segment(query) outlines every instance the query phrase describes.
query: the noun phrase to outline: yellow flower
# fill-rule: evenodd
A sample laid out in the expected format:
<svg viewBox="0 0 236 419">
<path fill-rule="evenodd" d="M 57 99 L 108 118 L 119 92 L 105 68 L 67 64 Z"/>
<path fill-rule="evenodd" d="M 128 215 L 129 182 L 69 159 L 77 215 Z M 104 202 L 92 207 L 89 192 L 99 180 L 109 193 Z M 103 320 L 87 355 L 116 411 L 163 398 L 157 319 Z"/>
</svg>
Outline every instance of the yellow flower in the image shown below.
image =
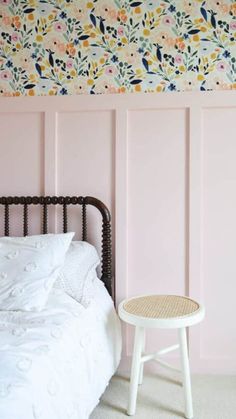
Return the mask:
<svg viewBox="0 0 236 419">
<path fill-rule="evenodd" d="M 71 70 L 70 74 L 72 77 L 76 76 L 76 71 L 75 70 Z"/>
<path fill-rule="evenodd" d="M 53 90 L 49 90 L 49 94 L 50 96 L 55 95 L 54 91 Z"/>
<path fill-rule="evenodd" d="M 156 9 L 156 11 L 159 15 L 162 11 L 162 10 L 160 7 Z"/>
<path fill-rule="evenodd" d="M 100 61 L 101 64 L 104 64 L 105 63 L 105 59 L 103 58 L 101 58 Z"/>
<path fill-rule="evenodd" d="M 122 43 L 127 44 L 127 38 L 123 37 L 121 39 Z"/>
<path fill-rule="evenodd" d="M 203 26 L 201 26 L 200 29 L 202 32 L 206 32 L 207 30 L 207 28 Z"/>
<path fill-rule="evenodd" d="M 21 44 L 19 43 L 17 43 L 16 46 L 17 49 L 21 49 Z"/>
<path fill-rule="evenodd" d="M 232 89 L 235 89 L 236 91 L 236 83 L 233 83 L 232 85 Z"/>
<path fill-rule="evenodd" d="M 199 35 L 195 34 L 193 37 L 193 41 L 198 42 L 200 40 Z"/>
<path fill-rule="evenodd" d="M 39 35 L 36 36 L 36 41 L 38 42 L 42 42 L 43 40 L 43 36 Z"/>
<path fill-rule="evenodd" d="M 156 87 L 156 92 L 161 92 L 162 90 L 162 85 L 161 87 L 160 85 Z"/>
<path fill-rule="evenodd" d="M 144 36 L 149 36 L 150 34 L 150 30 L 148 29 L 144 29 L 143 32 Z"/>
<path fill-rule="evenodd" d="M 204 80 L 204 76 L 201 74 L 200 73 L 197 77 L 198 81 L 203 81 Z"/>
<path fill-rule="evenodd" d="M 215 59 L 216 57 L 216 53 L 212 53 L 211 56 L 212 59 Z"/>
<path fill-rule="evenodd" d="M 140 14 L 141 12 L 141 8 L 140 7 L 136 7 L 134 10 L 134 11 L 136 14 Z"/>
<path fill-rule="evenodd" d="M 182 64 L 179 68 L 180 71 L 183 72 L 185 71 L 185 66 L 183 65 Z"/>
<path fill-rule="evenodd" d="M 94 80 L 92 79 L 88 79 L 87 82 L 87 84 L 91 86 L 92 85 L 94 84 Z"/>
<path fill-rule="evenodd" d="M 48 17 L 49 20 L 52 20 L 53 19 L 53 15 L 51 13 Z"/>
<path fill-rule="evenodd" d="M 94 8 L 93 7 L 93 3 L 92 2 L 88 2 L 87 4 L 87 8 L 90 9 Z"/>
<path fill-rule="evenodd" d="M 33 13 L 29 13 L 28 16 L 28 20 L 33 21 L 34 20 L 34 16 Z"/>
<path fill-rule="evenodd" d="M 28 91 L 29 96 L 34 96 L 35 94 L 35 93 L 33 89 L 29 89 L 29 93 Z"/>
<path fill-rule="evenodd" d="M 142 69 L 137 69 L 136 72 L 137 76 L 138 75 L 142 74 Z"/>
</svg>

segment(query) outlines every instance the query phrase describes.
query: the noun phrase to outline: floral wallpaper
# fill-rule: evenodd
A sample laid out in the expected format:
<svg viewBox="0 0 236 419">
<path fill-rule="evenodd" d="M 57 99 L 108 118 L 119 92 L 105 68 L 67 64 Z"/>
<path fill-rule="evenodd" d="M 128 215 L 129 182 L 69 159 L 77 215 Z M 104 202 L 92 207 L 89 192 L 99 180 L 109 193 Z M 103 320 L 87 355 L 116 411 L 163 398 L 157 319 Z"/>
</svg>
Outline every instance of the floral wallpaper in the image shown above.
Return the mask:
<svg viewBox="0 0 236 419">
<path fill-rule="evenodd" d="M 236 0 L 230 0 L 116 0 L 0 0 L 0 96 L 93 94 L 110 93 L 181 91 L 195 90 L 236 89 Z"/>
</svg>

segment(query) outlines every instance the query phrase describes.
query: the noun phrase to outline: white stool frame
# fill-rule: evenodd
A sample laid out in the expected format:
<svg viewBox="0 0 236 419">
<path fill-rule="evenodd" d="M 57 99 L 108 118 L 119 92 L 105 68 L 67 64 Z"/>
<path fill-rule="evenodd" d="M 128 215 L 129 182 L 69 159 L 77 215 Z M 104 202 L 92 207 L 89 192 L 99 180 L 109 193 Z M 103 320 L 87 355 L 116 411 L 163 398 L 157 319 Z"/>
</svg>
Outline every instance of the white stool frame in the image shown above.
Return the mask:
<svg viewBox="0 0 236 419">
<path fill-rule="evenodd" d="M 204 318 L 205 312 L 204 308 L 201 305 L 197 311 L 187 316 L 162 319 L 147 318 L 128 313 L 124 308 L 124 306 L 128 300 L 124 300 L 119 306 L 119 312 L 120 318 L 126 322 L 135 326 L 135 335 L 134 342 L 132 363 L 130 381 L 130 390 L 127 414 L 131 416 L 135 414 L 136 410 L 136 404 L 138 389 L 138 385 L 143 383 L 143 369 L 144 363 L 150 360 L 154 360 L 164 367 L 169 368 L 175 371 L 182 372 L 182 380 L 184 393 L 185 407 L 185 417 L 188 419 L 193 419 L 193 411 L 190 372 L 187 339 L 187 327 L 198 323 Z M 145 346 L 145 328 L 157 328 L 178 329 L 179 344 L 164 348 L 155 353 L 149 354 L 144 354 Z M 181 369 L 178 369 L 158 357 L 171 352 L 180 348 L 181 364 Z"/>
</svg>

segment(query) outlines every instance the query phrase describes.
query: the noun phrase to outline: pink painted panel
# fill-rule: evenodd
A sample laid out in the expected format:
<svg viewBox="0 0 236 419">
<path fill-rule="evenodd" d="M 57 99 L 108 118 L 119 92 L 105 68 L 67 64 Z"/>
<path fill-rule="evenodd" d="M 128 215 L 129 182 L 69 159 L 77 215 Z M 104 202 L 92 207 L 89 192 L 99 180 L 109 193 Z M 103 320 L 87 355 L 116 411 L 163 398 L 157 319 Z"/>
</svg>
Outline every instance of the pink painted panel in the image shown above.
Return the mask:
<svg viewBox="0 0 236 419">
<path fill-rule="evenodd" d="M 58 115 L 57 136 L 58 140 L 57 149 L 57 193 L 60 195 L 87 195 L 94 196 L 100 199 L 113 211 L 114 201 L 114 119 L 112 111 L 97 111 L 92 112 L 82 112 L 60 113 Z M 96 210 L 90 209 L 88 212 L 90 232 L 89 239 L 100 247 L 100 224 L 97 219 L 98 215 Z M 77 216 L 75 208 L 72 208 L 74 220 Z"/>
<path fill-rule="evenodd" d="M 0 195 L 40 195 L 44 193 L 44 119 L 42 113 L 0 113 L 0 176 L 1 180 L 0 187 Z M 11 212 L 15 220 L 11 227 L 11 232 L 15 235 L 22 234 L 22 228 L 21 217 L 17 219 L 16 215 L 19 214 L 19 209 L 12 207 Z M 40 232 L 40 218 L 33 216 L 33 222 L 30 228 L 30 233 Z M 3 232 L 3 225 L 1 222 L 1 235 Z M 35 208 L 31 210 L 35 214 Z"/>
<path fill-rule="evenodd" d="M 153 293 L 164 294 L 185 294 L 186 290 L 186 193 L 186 156 L 187 132 L 186 113 L 184 109 L 170 110 L 148 110 L 141 112 L 133 111 L 129 113 L 128 127 L 128 296 Z M 159 339 L 157 336 L 163 335 L 163 341 L 174 342 L 175 334 L 153 331 L 149 334 L 150 346 L 155 350 L 156 344 Z"/>
<path fill-rule="evenodd" d="M 203 267 L 202 293 L 207 311 L 206 318 L 201 328 L 201 355 L 203 359 L 220 359 L 231 360 L 231 372 L 236 372 L 236 337 L 235 316 L 236 268 L 235 259 L 236 225 L 235 217 L 236 211 L 236 142 L 235 127 L 236 109 L 206 109 L 203 113 L 203 143 L 204 147 L 203 166 Z"/>
<path fill-rule="evenodd" d="M 116 252 L 117 302 L 129 295 L 150 292 L 186 293 L 188 286 L 194 297 L 206 303 L 207 317 L 200 327 L 192 327 L 190 337 L 192 360 L 192 369 L 196 372 L 235 372 L 235 343 L 236 339 L 232 306 L 236 290 L 235 281 L 235 195 L 236 185 L 234 120 L 235 122 L 235 92 L 218 92 L 213 93 L 188 92 L 168 95 L 109 95 L 105 98 L 101 96 L 17 98 L 13 99 L 0 99 L 0 173 L 1 179 L 0 194 L 41 194 L 95 195 L 108 204 L 113 214 L 113 236 Z M 148 335 L 148 346 L 151 350 L 175 341 L 175 334 L 154 332 Z M 96 218 L 99 214 L 91 210 L 88 215 L 96 231 L 88 236 L 97 245 L 100 240 L 100 232 Z M 21 234 L 22 224 L 19 220 L 14 223 L 14 234 Z M 77 210 L 73 207 L 73 229 L 77 229 Z M 39 231 L 39 222 L 35 220 L 30 233 Z M 58 232 L 61 228 L 60 211 L 58 211 Z M 50 225 L 53 232 L 55 219 L 52 214 Z M 129 336 L 128 355 L 131 348 L 132 332 Z M 203 198 L 203 219 L 199 216 Z M 126 355 L 126 334 L 124 334 L 124 355 Z M 154 222 L 145 224 L 148 215 Z M 220 303 L 222 310 L 218 311 Z"/>
</svg>

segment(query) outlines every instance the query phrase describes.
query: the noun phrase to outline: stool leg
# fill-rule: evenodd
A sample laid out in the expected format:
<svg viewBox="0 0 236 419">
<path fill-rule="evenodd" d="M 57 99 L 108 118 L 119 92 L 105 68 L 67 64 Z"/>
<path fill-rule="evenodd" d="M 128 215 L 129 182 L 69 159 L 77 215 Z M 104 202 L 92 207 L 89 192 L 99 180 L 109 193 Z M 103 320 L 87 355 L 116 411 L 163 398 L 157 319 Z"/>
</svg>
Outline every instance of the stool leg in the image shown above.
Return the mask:
<svg viewBox="0 0 236 419">
<path fill-rule="evenodd" d="M 140 367 L 139 378 L 139 384 L 140 386 L 143 382 L 143 377 L 144 363 L 141 363 Z M 142 355 L 144 354 L 145 350 L 145 345 L 146 335 L 145 330 L 144 328 L 143 334 L 142 349 Z"/>
<path fill-rule="evenodd" d="M 186 332 L 186 328 L 182 328 L 180 329 L 179 330 L 179 338 L 181 357 L 182 371 L 183 379 L 183 383 L 185 402 L 185 417 L 188 419 L 192 419 L 193 417 L 192 397 L 191 388 L 190 372 L 189 363 L 188 350 Z"/>
<path fill-rule="evenodd" d="M 135 331 L 135 335 L 133 353 L 131 372 L 130 383 L 130 388 L 129 401 L 127 413 L 130 416 L 135 414 L 136 407 L 136 403 L 138 387 L 139 378 L 140 366 L 140 361 L 142 349 L 143 342 L 144 328 L 143 328 L 136 326 Z"/>
</svg>

